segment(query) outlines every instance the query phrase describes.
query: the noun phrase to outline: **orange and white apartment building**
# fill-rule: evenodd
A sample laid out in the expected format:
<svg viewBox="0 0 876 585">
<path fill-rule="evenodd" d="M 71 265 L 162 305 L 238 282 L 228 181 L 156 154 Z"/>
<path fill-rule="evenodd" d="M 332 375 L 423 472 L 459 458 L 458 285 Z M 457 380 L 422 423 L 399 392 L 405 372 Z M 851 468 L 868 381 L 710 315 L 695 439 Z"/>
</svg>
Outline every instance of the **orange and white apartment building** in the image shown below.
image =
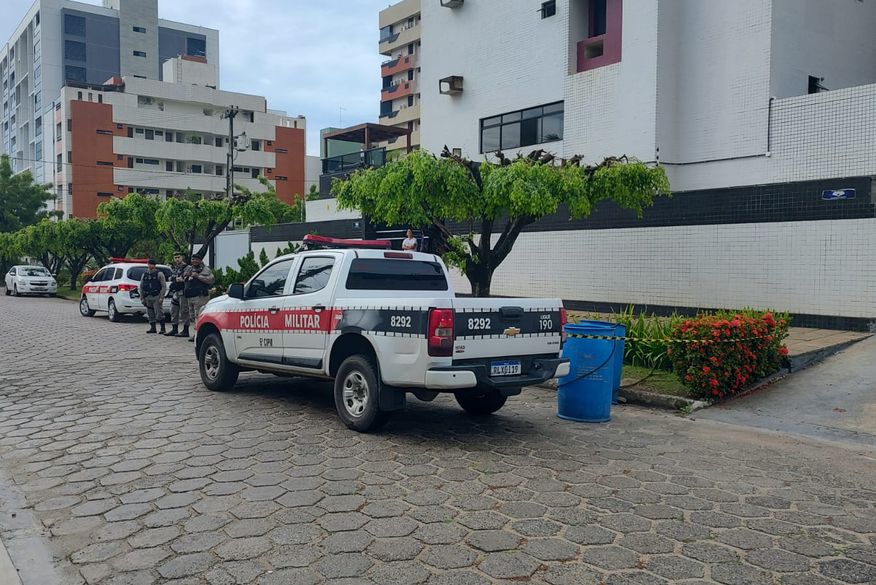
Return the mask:
<svg viewBox="0 0 876 585">
<path fill-rule="evenodd" d="M 258 179 L 265 178 L 274 185 L 279 199 L 289 203 L 305 194 L 305 118 L 268 109 L 265 97 L 225 91 L 216 88 L 216 68 L 203 57 L 182 56 L 166 60 L 163 65 L 163 81 L 135 76 L 114 77 L 99 85 L 67 81 L 54 105 L 53 118 L 55 206 L 67 217 L 95 217 L 98 205 L 111 198 L 138 192 L 162 198 L 178 196 L 188 191 L 207 197 L 225 194 L 228 173 L 229 122 L 223 115 L 235 107 L 233 183 L 257 192 L 265 189 Z"/>
</svg>

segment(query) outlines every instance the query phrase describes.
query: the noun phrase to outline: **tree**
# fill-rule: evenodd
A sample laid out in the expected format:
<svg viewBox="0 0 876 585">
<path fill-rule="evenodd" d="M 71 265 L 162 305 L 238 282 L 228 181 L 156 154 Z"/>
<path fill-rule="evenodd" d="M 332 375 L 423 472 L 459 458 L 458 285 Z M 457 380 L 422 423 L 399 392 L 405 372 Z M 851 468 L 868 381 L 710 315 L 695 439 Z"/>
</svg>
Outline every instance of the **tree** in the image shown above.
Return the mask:
<svg viewBox="0 0 876 585">
<path fill-rule="evenodd" d="M 14 265 L 18 263 L 21 253 L 17 235 L 13 233 L 8 233 L 0 232 L 0 274 L 4 274 Z"/>
<path fill-rule="evenodd" d="M 98 220 L 91 224 L 92 238 L 89 247 L 93 256 L 98 263 L 105 263 L 110 257 L 125 257 L 138 244 L 157 239 L 156 216 L 160 203 L 157 199 L 142 194 L 132 193 L 123 198 L 114 198 L 99 205 L 97 212 Z"/>
<path fill-rule="evenodd" d="M 471 284 L 473 295 L 489 296 L 493 273 L 507 257 L 525 227 L 565 205 L 574 219 L 588 217 L 599 201 L 608 199 L 641 215 L 653 202 L 654 197 L 668 193 L 670 186 L 663 170 L 626 157 L 609 158 L 596 165 L 584 165 L 580 155 L 564 160 L 540 149 L 511 160 L 500 152 L 495 155 L 495 162 L 474 162 L 453 154 L 445 148 L 440 158 L 420 150 L 378 168 L 357 171 L 346 180 L 332 183 L 340 208 L 358 210 L 367 217 L 388 225 L 429 227 L 445 261 L 462 269 Z M 448 222 L 468 223 L 468 234 L 459 236 Z"/>
<path fill-rule="evenodd" d="M 91 257 L 89 247 L 94 232 L 93 221 L 72 218 L 57 223 L 59 234 L 62 265 L 66 268 L 70 278 L 69 285 L 70 290 L 76 290 L 78 277 L 82 273 Z"/>
<path fill-rule="evenodd" d="M 13 174 L 10 158 L 3 154 L 0 158 L 0 232 L 13 232 L 29 225 L 37 223 L 40 219 L 53 215 L 43 209 L 45 202 L 53 197 L 48 191 L 49 186 L 35 184 L 29 171 Z"/>
<path fill-rule="evenodd" d="M 38 223 L 27 227 L 17 232 L 18 246 L 23 254 L 37 259 L 52 275 L 57 276 L 62 264 L 64 255 L 64 247 L 59 223 L 45 219 Z"/>
<path fill-rule="evenodd" d="M 225 198 L 209 199 L 188 196 L 181 198 L 170 198 L 160 204 L 155 215 L 156 226 L 164 239 L 180 250 L 187 250 L 190 256 L 199 245 L 198 253 L 204 255 L 215 238 L 234 221 L 241 226 L 259 225 L 269 227 L 277 223 L 296 221 L 301 215 L 301 208 L 303 202 L 299 199 L 295 205 L 289 205 L 279 200 L 273 187 L 266 179 L 260 179 L 267 191 L 260 193 L 255 193 L 238 186 L 238 192 L 230 199 Z"/>
</svg>

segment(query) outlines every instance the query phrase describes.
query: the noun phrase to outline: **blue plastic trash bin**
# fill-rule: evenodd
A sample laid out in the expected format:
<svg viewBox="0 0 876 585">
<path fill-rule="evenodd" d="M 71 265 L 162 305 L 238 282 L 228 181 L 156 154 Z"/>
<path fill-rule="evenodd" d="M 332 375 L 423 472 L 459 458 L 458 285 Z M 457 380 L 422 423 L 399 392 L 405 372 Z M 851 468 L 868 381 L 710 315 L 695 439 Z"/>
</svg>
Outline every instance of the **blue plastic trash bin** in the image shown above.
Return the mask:
<svg viewBox="0 0 876 585">
<path fill-rule="evenodd" d="M 625 349 L 625 339 L 616 339 L 614 342 L 616 346 L 612 359 L 613 365 L 613 383 L 612 404 L 619 404 L 619 389 L 621 384 L 623 360 Z M 579 325 L 590 325 L 600 327 L 611 327 L 613 330 L 609 333 L 602 333 L 602 335 L 609 335 L 620 338 L 626 337 L 626 326 L 622 324 L 618 324 L 596 321 L 583 320 L 576 323 Z"/>
<path fill-rule="evenodd" d="M 560 418 L 582 422 L 604 422 L 610 420 L 612 397 L 614 391 L 616 372 L 614 358 L 619 346 L 614 340 L 600 339 L 574 336 L 615 336 L 615 324 L 595 322 L 585 322 L 574 325 L 566 325 L 564 330 L 569 335 L 563 348 L 563 357 L 570 359 L 570 374 L 558 380 L 558 398 L 557 411 Z"/>
</svg>

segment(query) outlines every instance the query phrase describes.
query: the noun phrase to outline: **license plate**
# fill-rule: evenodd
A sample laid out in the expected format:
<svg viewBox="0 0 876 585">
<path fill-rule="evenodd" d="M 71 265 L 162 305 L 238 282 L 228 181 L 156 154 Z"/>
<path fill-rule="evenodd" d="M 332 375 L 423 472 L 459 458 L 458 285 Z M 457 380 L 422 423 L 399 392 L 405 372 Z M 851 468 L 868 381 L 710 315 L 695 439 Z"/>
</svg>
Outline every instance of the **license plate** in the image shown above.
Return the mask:
<svg viewBox="0 0 876 585">
<path fill-rule="evenodd" d="M 491 377 L 521 375 L 521 360 L 509 360 L 507 361 L 497 361 L 491 362 L 490 375 Z"/>
<path fill-rule="evenodd" d="M 34 287 L 33 290 L 38 291 L 43 291 L 48 290 L 44 287 Z"/>
</svg>

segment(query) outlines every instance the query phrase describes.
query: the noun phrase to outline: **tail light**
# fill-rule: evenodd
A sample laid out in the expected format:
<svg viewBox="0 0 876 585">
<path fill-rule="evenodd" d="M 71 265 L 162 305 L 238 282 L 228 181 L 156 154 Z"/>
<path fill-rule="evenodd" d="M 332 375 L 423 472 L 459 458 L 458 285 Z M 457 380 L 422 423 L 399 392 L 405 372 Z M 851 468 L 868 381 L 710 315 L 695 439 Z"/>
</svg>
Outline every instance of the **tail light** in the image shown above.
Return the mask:
<svg viewBox="0 0 876 585">
<path fill-rule="evenodd" d="M 568 317 L 567 312 L 565 308 L 561 308 L 560 311 L 561 335 L 561 344 L 566 341 L 566 336 L 565 327 L 568 322 Z"/>
<path fill-rule="evenodd" d="M 454 313 L 453 309 L 431 309 L 429 313 L 428 338 L 428 355 L 436 357 L 450 357 L 453 353 L 454 331 Z"/>
<path fill-rule="evenodd" d="M 138 286 L 133 284 L 123 283 L 117 286 L 118 292 L 129 292 L 131 297 L 135 298 L 139 297 Z"/>
</svg>

